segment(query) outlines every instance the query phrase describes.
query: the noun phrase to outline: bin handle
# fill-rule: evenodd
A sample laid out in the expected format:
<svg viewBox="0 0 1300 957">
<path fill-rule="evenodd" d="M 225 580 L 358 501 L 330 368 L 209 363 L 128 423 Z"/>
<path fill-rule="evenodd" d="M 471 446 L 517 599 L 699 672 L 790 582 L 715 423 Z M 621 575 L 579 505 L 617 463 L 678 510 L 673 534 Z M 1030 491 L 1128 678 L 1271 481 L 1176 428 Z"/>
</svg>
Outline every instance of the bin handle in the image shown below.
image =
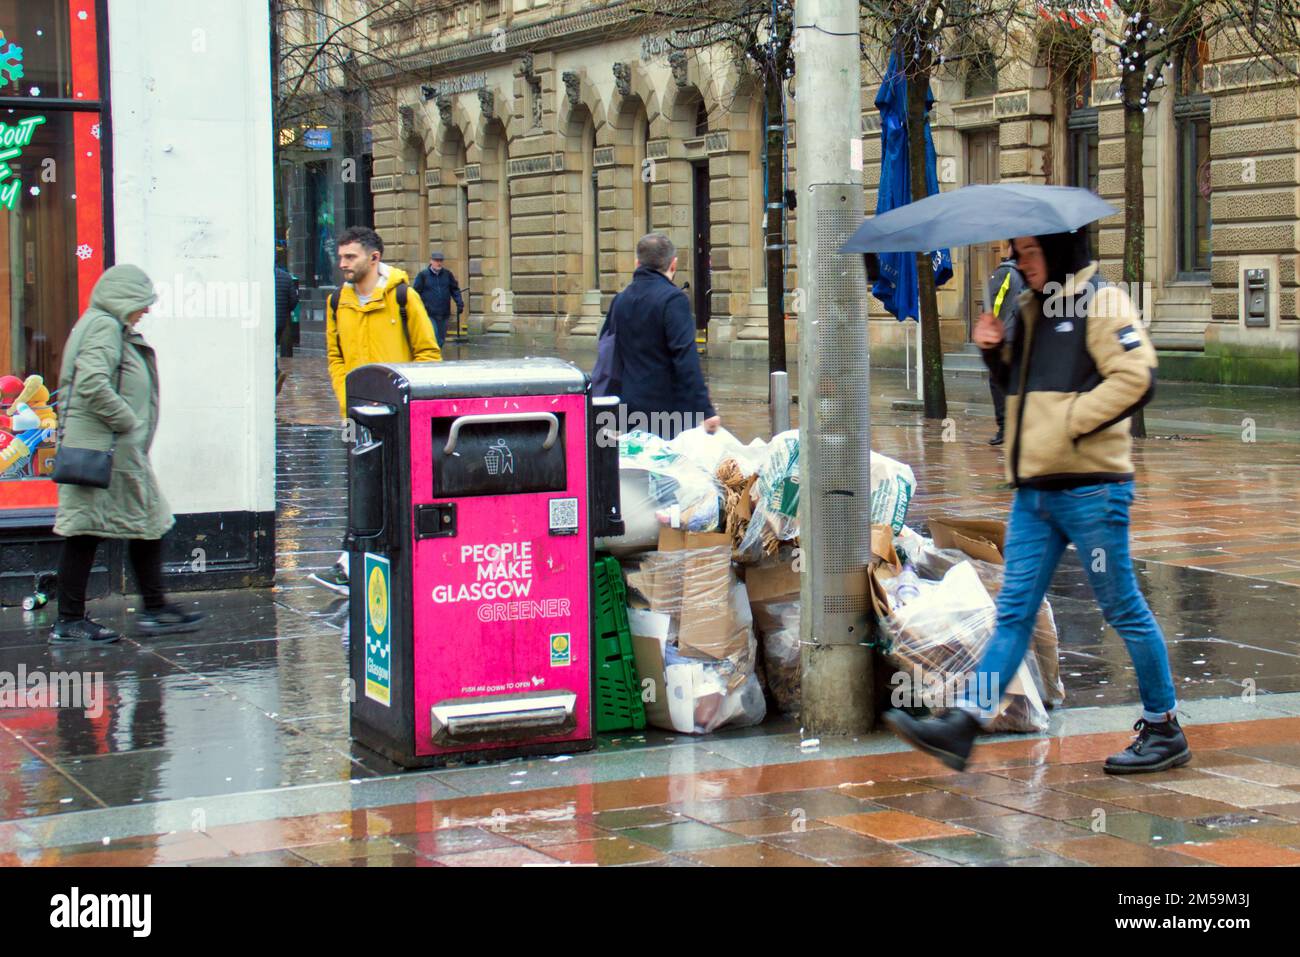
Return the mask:
<svg viewBox="0 0 1300 957">
<path fill-rule="evenodd" d="M 455 451 L 461 427 L 465 425 L 529 422 L 546 422 L 549 426 L 548 434 L 542 448 L 547 451 L 554 445 L 558 436 L 559 421 L 555 414 L 547 412 L 531 412 L 526 413 L 475 414 L 460 416 L 453 421 L 449 433 L 448 440 L 444 449 L 444 454 L 451 454 Z"/>
</svg>

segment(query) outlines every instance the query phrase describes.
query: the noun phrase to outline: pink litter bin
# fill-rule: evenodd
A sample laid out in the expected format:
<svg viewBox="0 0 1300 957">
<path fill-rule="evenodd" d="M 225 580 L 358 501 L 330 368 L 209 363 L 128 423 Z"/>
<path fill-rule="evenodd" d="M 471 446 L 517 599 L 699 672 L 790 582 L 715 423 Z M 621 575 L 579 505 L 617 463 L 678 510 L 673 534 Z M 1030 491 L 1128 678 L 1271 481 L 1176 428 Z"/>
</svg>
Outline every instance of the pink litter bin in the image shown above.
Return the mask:
<svg viewBox="0 0 1300 957">
<path fill-rule="evenodd" d="M 347 407 L 356 438 L 349 452 L 348 531 L 351 600 L 350 617 L 351 727 L 354 740 L 405 767 L 587 750 L 595 746 L 592 582 L 593 538 L 619 533 L 617 441 L 607 433 L 597 441 L 596 415 L 607 400 L 591 398 L 586 374 L 558 358 L 365 365 L 347 377 Z"/>
</svg>

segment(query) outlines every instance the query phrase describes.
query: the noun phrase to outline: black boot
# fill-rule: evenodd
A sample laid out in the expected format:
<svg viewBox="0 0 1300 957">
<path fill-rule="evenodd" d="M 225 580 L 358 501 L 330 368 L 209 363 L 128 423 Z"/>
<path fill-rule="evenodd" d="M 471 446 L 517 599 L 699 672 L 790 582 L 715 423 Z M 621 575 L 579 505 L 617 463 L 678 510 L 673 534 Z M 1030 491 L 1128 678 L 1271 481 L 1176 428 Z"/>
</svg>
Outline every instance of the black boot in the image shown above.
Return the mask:
<svg viewBox="0 0 1300 957">
<path fill-rule="evenodd" d="M 994 437 L 988 441 L 988 444 L 992 446 L 1001 446 L 1004 442 L 1004 431 L 1000 426 Z"/>
<path fill-rule="evenodd" d="M 900 710 L 893 710 L 885 713 L 883 719 L 890 729 L 914 747 L 938 759 L 947 766 L 959 771 L 964 770 L 975 740 L 981 730 L 978 722 L 970 713 L 954 707 L 941 716 L 922 719 L 917 719 Z"/>
<path fill-rule="evenodd" d="M 1191 752 L 1185 736 L 1175 716 L 1169 714 L 1164 722 L 1151 722 L 1140 718 L 1133 727 L 1138 734 L 1132 743 L 1123 751 L 1108 757 L 1104 764 L 1104 772 L 1111 774 L 1127 774 L 1157 772 L 1187 764 L 1191 759 Z"/>
</svg>

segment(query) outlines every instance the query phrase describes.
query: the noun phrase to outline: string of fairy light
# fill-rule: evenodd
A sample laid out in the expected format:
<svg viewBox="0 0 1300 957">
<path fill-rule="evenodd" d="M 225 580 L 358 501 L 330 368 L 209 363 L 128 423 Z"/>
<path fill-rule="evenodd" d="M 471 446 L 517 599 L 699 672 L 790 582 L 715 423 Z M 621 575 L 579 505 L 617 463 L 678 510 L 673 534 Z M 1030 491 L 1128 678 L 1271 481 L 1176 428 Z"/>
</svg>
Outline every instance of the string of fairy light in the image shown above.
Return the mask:
<svg viewBox="0 0 1300 957">
<path fill-rule="evenodd" d="M 1120 74 L 1143 71 L 1144 77 L 1137 102 L 1124 102 L 1126 108 L 1139 109 L 1145 114 L 1150 110 L 1150 97 L 1156 86 L 1164 80 L 1164 74 L 1173 67 L 1173 61 L 1169 58 L 1167 45 L 1154 53 L 1149 52 L 1148 46 L 1150 42 L 1160 40 L 1168 35 L 1167 28 L 1151 20 L 1146 13 L 1139 11 L 1125 17 L 1121 40 L 1116 41 L 1107 34 L 1104 27 L 1098 27 L 1094 32 L 1094 37 L 1118 48 Z M 1124 97 L 1124 85 L 1122 80 L 1114 95 L 1117 100 Z M 1158 68 L 1147 70 L 1153 60 L 1159 60 Z"/>
</svg>

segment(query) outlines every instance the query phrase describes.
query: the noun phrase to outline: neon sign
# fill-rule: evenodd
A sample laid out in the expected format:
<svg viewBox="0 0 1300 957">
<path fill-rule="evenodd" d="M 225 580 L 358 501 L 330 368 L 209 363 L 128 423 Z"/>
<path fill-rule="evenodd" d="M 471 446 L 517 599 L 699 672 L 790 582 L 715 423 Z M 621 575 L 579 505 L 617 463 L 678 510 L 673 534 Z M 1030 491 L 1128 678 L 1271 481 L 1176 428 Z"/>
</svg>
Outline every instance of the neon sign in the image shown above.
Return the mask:
<svg viewBox="0 0 1300 957">
<path fill-rule="evenodd" d="M 21 187 L 21 181 L 14 176 L 15 172 L 9 161 L 20 157 L 23 149 L 31 143 L 36 127 L 45 123 L 47 118 L 43 115 L 37 115 L 22 119 L 13 124 L 0 123 L 0 204 L 11 211 L 15 207 Z"/>
</svg>

